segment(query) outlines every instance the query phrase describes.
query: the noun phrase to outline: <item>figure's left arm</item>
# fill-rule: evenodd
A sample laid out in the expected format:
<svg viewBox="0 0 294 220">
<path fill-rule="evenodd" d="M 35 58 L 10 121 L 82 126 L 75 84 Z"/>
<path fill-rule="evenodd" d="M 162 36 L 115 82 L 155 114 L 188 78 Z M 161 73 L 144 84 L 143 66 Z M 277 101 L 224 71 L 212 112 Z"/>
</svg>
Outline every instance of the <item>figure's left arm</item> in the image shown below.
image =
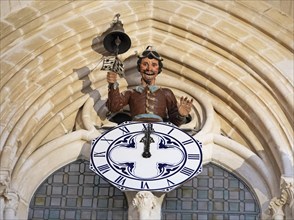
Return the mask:
<svg viewBox="0 0 294 220">
<path fill-rule="evenodd" d="M 187 97 L 183 97 L 183 95 L 180 100 L 180 103 L 178 107 L 179 114 L 184 117 L 187 117 L 189 114 L 192 108 L 193 99 L 189 100 Z"/>
<path fill-rule="evenodd" d="M 188 99 L 187 97 L 181 97 L 179 106 L 178 104 L 177 106 L 177 101 L 175 97 L 175 96 L 171 90 L 167 89 L 165 92 L 165 93 L 167 100 L 167 109 L 168 113 L 169 121 L 178 126 L 179 126 L 185 123 L 186 122 L 186 118 L 189 114 L 190 110 L 191 111 L 193 99 L 189 100 Z"/>
</svg>

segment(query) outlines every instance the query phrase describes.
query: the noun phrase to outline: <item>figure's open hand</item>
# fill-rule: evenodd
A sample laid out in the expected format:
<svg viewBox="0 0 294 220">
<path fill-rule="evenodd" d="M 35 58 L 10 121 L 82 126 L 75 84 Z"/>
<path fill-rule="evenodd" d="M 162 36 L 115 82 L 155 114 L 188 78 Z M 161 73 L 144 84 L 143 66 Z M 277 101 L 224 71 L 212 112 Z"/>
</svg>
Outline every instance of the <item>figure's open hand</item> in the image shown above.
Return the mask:
<svg viewBox="0 0 294 220">
<path fill-rule="evenodd" d="M 116 82 L 117 80 L 117 73 L 113 72 L 108 72 L 107 75 L 107 82 L 112 84 Z"/>
<path fill-rule="evenodd" d="M 189 100 L 188 99 L 187 97 L 183 98 L 185 97 L 181 97 L 179 106 L 178 107 L 179 114 L 182 116 L 188 116 L 189 112 L 191 111 L 193 99 Z"/>
</svg>

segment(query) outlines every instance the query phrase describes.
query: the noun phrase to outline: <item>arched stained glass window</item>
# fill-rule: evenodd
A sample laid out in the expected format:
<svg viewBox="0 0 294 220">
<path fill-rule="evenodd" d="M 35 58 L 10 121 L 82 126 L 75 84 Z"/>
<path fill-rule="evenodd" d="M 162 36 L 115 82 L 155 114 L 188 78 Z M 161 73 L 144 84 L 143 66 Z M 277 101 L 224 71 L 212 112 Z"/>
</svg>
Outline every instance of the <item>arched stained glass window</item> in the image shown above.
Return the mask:
<svg viewBox="0 0 294 220">
<path fill-rule="evenodd" d="M 31 200 L 29 214 L 28 218 L 37 220 L 42 219 L 92 219 L 127 220 L 127 201 L 123 193 L 89 170 L 89 162 L 84 160 L 80 160 L 67 165 L 55 172 L 44 181 L 37 190 Z M 168 193 L 163 202 L 162 209 L 162 219 L 167 220 L 182 220 L 186 219 L 209 220 L 251 220 L 259 219 L 260 209 L 256 199 L 253 194 L 245 184 L 233 175 L 219 167 L 211 164 L 203 166 L 202 173 L 182 186 L 173 191 Z"/>
</svg>

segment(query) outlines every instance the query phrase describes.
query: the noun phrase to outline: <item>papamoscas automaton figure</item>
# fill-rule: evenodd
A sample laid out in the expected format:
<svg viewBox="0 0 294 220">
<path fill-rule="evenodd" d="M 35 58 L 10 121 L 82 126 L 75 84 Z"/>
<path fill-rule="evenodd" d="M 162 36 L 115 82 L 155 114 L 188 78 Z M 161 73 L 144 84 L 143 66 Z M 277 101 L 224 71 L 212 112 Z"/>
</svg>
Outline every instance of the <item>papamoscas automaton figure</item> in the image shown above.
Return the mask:
<svg viewBox="0 0 294 220">
<path fill-rule="evenodd" d="M 151 191 L 168 191 L 173 189 L 196 175 L 201 171 L 202 163 L 202 157 L 201 144 L 191 136 L 177 127 L 184 123 L 192 107 L 192 101 L 185 97 L 181 97 L 179 106 L 173 93 L 170 89 L 158 87 L 155 83 L 157 75 L 162 71 L 162 59 L 158 53 L 149 45 L 144 52 L 138 57 L 137 68 L 141 75 L 141 84 L 134 89 L 120 92 L 117 80 L 117 74 L 114 72 L 107 72 L 107 80 L 109 84 L 109 88 L 108 99 L 106 105 L 111 112 L 119 112 L 124 106 L 129 105 L 132 121 L 124 123 L 112 129 L 93 141 L 92 145 L 91 160 L 90 168 L 95 172 L 117 187 L 122 190 Z"/>
</svg>

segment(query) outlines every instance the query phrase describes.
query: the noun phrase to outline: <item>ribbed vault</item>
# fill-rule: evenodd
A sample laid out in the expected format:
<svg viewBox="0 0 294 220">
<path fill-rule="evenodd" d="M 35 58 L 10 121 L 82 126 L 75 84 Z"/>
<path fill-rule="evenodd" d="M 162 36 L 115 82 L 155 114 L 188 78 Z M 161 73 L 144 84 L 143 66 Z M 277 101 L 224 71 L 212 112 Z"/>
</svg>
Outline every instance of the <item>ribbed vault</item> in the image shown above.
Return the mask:
<svg viewBox="0 0 294 220">
<path fill-rule="evenodd" d="M 126 33 L 132 38 L 132 48 L 120 57 L 126 64 L 126 79 L 120 79 L 121 89 L 136 85 L 140 79 L 136 69 L 136 50 L 140 53 L 149 45 L 153 45 L 164 59 L 164 69 L 158 80 L 158 84 L 173 89 L 177 97 L 187 95 L 195 99 L 192 120 L 186 127 L 197 130 L 195 137 L 203 141 L 206 154 L 206 162 L 212 161 L 245 178 L 252 175 L 244 171 L 248 165 L 256 172 L 259 179 L 264 182 L 267 192 L 262 192 L 265 204 L 268 199 L 279 194 L 279 185 L 281 176 L 293 176 L 293 46 L 293 20 L 261 1 L 168 1 L 62 1 L 32 1 L 30 5 L 10 14 L 1 21 L 1 169 L 7 173 L 8 187 L 22 194 L 22 188 L 19 184 L 27 172 L 38 164 L 47 164 L 46 157 L 56 161 L 51 169 L 43 172 L 42 180 L 56 169 L 84 154 L 82 148 L 89 145 L 90 140 L 100 134 L 99 127 L 109 124 L 106 116 L 107 110 L 104 105 L 107 95 L 106 73 L 100 70 L 101 64 L 100 60 L 105 53 L 101 36 L 109 26 L 115 14 L 120 13 Z M 65 152 L 74 151 L 56 158 L 59 153 L 58 149 Z M 30 199 L 23 192 L 23 200 Z M 232 161 L 227 161 L 226 156 L 232 157 Z M 254 189 L 255 183 L 247 183 Z M 32 186 L 32 191 L 38 186 Z"/>
</svg>

